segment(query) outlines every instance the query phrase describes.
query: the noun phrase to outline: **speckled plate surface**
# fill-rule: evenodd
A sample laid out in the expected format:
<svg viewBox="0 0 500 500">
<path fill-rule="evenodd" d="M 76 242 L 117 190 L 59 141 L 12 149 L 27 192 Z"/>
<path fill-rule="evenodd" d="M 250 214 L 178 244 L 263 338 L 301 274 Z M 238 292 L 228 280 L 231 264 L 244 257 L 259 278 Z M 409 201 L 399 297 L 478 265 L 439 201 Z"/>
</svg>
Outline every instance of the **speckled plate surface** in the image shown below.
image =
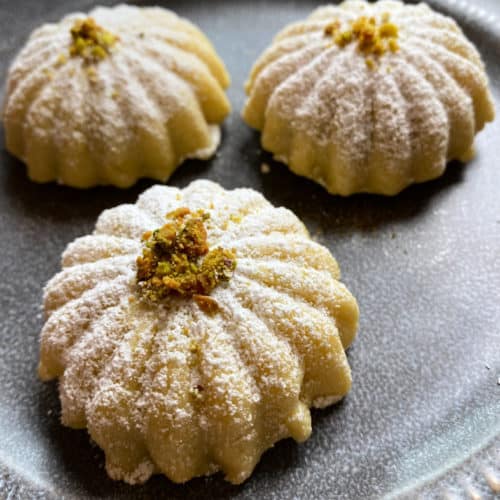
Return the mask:
<svg viewBox="0 0 500 500">
<path fill-rule="evenodd" d="M 54 185 L 36 185 L 27 180 L 23 166 L 1 149 L 0 163 L 0 498 L 345 498 L 408 497 L 493 498 L 500 484 L 500 119 L 486 128 L 477 139 L 477 157 L 466 166 L 451 163 L 445 176 L 434 182 L 412 187 L 393 199 L 366 195 L 343 198 L 329 196 L 322 188 L 290 173 L 259 150 L 258 135 L 246 127 L 238 115 L 244 100 L 242 85 L 254 60 L 283 24 L 305 17 L 315 4 L 307 1 L 178 1 L 168 2 L 168 6 L 198 23 L 211 37 L 234 79 L 229 93 L 235 111 L 225 123 L 222 148 L 214 161 L 185 163 L 170 181 L 180 187 L 201 176 L 213 179 L 227 188 L 250 186 L 262 192 L 272 203 L 290 208 L 302 218 L 314 236 L 331 249 L 342 266 L 344 280 L 357 297 L 362 311 L 359 335 L 349 353 L 354 379 L 353 390 L 342 404 L 313 414 L 313 435 L 303 446 L 286 439 L 265 454 L 250 480 L 238 487 L 225 483 L 220 475 L 178 486 L 159 476 L 137 488 L 109 480 L 104 472 L 102 453 L 90 444 L 85 432 L 63 428 L 59 423 L 59 405 L 56 384 L 43 384 L 36 379 L 42 285 L 58 270 L 61 250 L 74 238 L 90 231 L 99 212 L 122 202 L 132 202 L 151 183 L 143 182 L 126 192 L 110 188 L 79 191 Z M 8 63 L 35 26 L 75 10 L 88 10 L 93 2 L 53 0 L 5 1 L 0 2 L 0 79 L 4 80 Z M 480 50 L 487 64 L 497 108 L 500 112 L 500 21 L 499 0 L 474 1 L 475 8 L 456 0 L 434 0 L 432 6 L 455 17 Z M 262 174 L 258 166 L 265 161 L 271 166 L 271 173 Z"/>
</svg>

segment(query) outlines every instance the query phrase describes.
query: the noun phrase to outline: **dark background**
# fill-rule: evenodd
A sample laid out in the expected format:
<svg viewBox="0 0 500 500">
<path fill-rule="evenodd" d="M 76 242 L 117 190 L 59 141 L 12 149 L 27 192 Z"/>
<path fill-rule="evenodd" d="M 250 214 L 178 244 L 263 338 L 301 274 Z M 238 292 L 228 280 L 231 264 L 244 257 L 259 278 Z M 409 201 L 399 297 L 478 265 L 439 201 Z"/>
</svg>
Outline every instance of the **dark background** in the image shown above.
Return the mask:
<svg viewBox="0 0 500 500">
<path fill-rule="evenodd" d="M 498 119 L 477 138 L 477 157 L 465 166 L 453 162 L 440 180 L 412 187 L 392 199 L 365 194 L 344 198 L 328 195 L 319 185 L 295 176 L 260 150 L 257 134 L 242 123 L 239 113 L 245 99 L 242 86 L 254 60 L 284 24 L 305 17 L 315 4 L 307 1 L 176 1 L 163 3 L 198 24 L 212 40 L 233 78 L 229 94 L 234 111 L 224 125 L 223 143 L 216 158 L 208 162 L 187 161 L 169 181 L 178 187 L 205 176 L 229 188 L 249 186 L 261 191 L 274 205 L 283 205 L 295 211 L 316 238 L 331 249 L 341 265 L 344 280 L 359 301 L 361 313 L 360 333 L 349 353 L 354 379 L 353 390 L 342 404 L 313 414 L 313 435 L 303 446 L 286 439 L 265 454 L 250 480 L 238 487 L 225 483 L 220 475 L 179 486 L 157 476 L 142 487 L 132 487 L 107 479 L 100 450 L 90 445 L 86 433 L 61 427 L 56 383 L 43 384 L 37 380 L 38 335 L 42 324 L 40 304 L 42 286 L 59 268 L 60 253 L 71 240 L 92 230 L 96 217 L 103 209 L 134 200 L 151 182 L 143 181 L 130 190 L 100 188 L 84 191 L 52 185 L 37 185 L 27 180 L 24 166 L 3 151 L 3 130 L 0 152 L 0 498 L 84 497 L 89 498 L 371 498 L 417 486 L 428 492 L 423 482 L 444 474 L 431 489 L 436 495 L 446 489 L 464 496 L 467 482 L 475 482 L 477 491 L 489 491 L 480 470 L 497 460 L 500 425 L 500 306 L 500 127 Z M 0 79 L 4 81 L 8 64 L 35 26 L 76 10 L 88 11 L 93 1 L 0 1 Z M 462 1 L 435 0 L 431 5 L 454 16 L 480 50 L 486 62 L 498 110 L 500 101 L 500 22 L 492 19 L 493 13 L 500 17 L 500 1 L 484 0 L 467 8 Z M 445 473 L 483 448 L 482 452 L 454 473 Z M 265 160 L 272 170 L 265 176 L 258 167 Z"/>
</svg>

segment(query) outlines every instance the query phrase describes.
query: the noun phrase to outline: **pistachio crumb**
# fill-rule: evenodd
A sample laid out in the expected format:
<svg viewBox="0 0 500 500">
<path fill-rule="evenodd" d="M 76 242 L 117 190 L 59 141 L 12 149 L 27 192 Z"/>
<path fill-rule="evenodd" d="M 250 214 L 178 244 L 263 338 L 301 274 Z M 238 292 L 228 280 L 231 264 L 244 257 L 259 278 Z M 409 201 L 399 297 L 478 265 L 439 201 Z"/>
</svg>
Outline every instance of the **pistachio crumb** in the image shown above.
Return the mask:
<svg viewBox="0 0 500 500">
<path fill-rule="evenodd" d="M 86 68 L 86 73 L 88 78 L 91 83 L 97 83 L 97 72 L 95 66 L 91 65 Z"/>
<path fill-rule="evenodd" d="M 269 165 L 266 163 L 262 163 L 260 167 L 260 170 L 262 174 L 266 174 L 270 173 L 271 170 Z"/>
<path fill-rule="evenodd" d="M 62 53 L 57 57 L 57 58 L 54 65 L 55 67 L 59 67 L 63 65 L 67 62 L 67 58 L 66 54 Z"/>
<path fill-rule="evenodd" d="M 352 31 L 350 30 L 346 30 L 346 31 L 338 33 L 335 38 L 335 42 L 339 47 L 343 47 L 347 45 L 352 41 L 353 35 Z"/>
<path fill-rule="evenodd" d="M 212 315 L 218 312 L 219 308 L 217 301 L 210 296 L 194 294 L 193 298 L 202 311 L 209 315 Z"/>
<path fill-rule="evenodd" d="M 399 44 L 396 39 L 390 39 L 389 42 L 389 49 L 393 52 L 397 52 L 399 49 L 400 48 Z"/>
<path fill-rule="evenodd" d="M 325 35 L 334 35 L 334 34 L 341 26 L 340 22 L 337 20 L 334 21 L 326 26 L 324 30 Z"/>
</svg>

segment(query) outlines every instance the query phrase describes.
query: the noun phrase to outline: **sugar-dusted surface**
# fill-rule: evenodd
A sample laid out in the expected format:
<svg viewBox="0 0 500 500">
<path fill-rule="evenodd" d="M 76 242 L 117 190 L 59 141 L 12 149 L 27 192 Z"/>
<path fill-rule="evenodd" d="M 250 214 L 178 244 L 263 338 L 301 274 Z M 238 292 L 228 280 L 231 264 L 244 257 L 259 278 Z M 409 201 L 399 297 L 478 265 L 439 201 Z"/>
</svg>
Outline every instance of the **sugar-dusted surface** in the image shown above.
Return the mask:
<svg viewBox="0 0 500 500">
<path fill-rule="evenodd" d="M 316 8 L 307 18 L 283 27 L 252 68 L 246 86 L 248 97 L 242 114 L 246 122 L 262 132 L 261 144 L 296 173 L 320 182 L 330 193 L 346 195 L 358 192 L 368 192 L 394 195 L 410 184 L 434 179 L 443 173 L 448 161 L 470 159 L 475 134 L 494 118 L 494 109 L 483 64 L 475 47 L 463 34 L 454 20 L 430 9 L 426 4 L 408 5 L 392 0 L 369 3 L 362 0 L 348 0 L 340 5 Z M 351 23 L 370 17 L 378 27 L 388 18 L 397 35 L 397 48 L 375 56 L 360 50 L 356 41 L 342 45 L 333 42 L 335 35 L 351 33 Z M 334 36 L 324 32 L 336 25 Z"/>
<path fill-rule="evenodd" d="M 222 62 L 203 33 L 187 20 L 179 17 L 170 10 L 119 5 L 112 9 L 101 7 L 91 10 L 88 14 L 98 27 L 116 38 L 111 46 L 97 62 L 70 53 L 74 24 L 86 19 L 87 14 L 80 12 L 67 15 L 57 23 L 45 23 L 34 31 L 9 68 L 3 114 L 7 150 L 27 163 L 29 177 L 38 182 L 54 181 L 81 188 L 110 184 L 127 188 L 143 176 L 166 181 L 177 166 L 187 158 L 206 159 L 212 157 L 220 143 L 219 125 L 231 109 L 224 92 L 229 83 L 229 77 Z"/>
<path fill-rule="evenodd" d="M 351 388 L 351 375 L 344 350 L 352 343 L 359 322 L 356 301 L 340 281 L 338 265 L 326 248 L 312 241 L 302 223 L 289 210 L 274 207 L 255 191 L 247 188 L 228 191 L 213 182 L 198 180 L 182 190 L 157 184 L 140 195 L 136 204 L 125 204 L 104 211 L 97 220 L 94 233 L 71 242 L 63 254 L 63 269 L 48 282 L 44 290 L 44 309 L 47 319 L 41 334 L 39 374 L 44 380 L 59 379 L 63 423 L 74 428 L 87 428 L 93 440 L 105 450 L 107 474 L 132 484 L 145 483 L 156 471 L 178 483 L 222 470 L 229 481 L 239 484 L 250 476 L 262 453 L 277 441 L 289 436 L 302 443 L 311 433 L 310 407 L 324 407 L 341 399 Z M 227 248 L 235 254 L 236 266 L 228 282 L 219 283 L 210 293 L 218 308 L 214 317 L 201 310 L 191 298 L 168 297 L 160 303 L 146 303 L 135 285 L 136 259 L 141 253 L 141 236 L 164 225 L 166 214 L 186 206 L 194 213 L 201 209 L 209 218 L 205 222 L 208 249 Z"/>
<path fill-rule="evenodd" d="M 303 446 L 286 439 L 265 454 L 251 479 L 238 488 L 225 483 L 220 475 L 177 486 L 157 476 L 144 486 L 130 487 L 107 479 L 100 450 L 90 445 L 85 431 L 73 431 L 60 425 L 57 386 L 37 381 L 38 335 L 43 322 L 39 310 L 42 286 L 60 267 L 60 254 L 70 241 L 91 231 L 99 212 L 123 202 L 133 203 L 147 182 L 127 192 L 104 188 L 86 193 L 49 185 L 40 187 L 26 180 L 22 165 L 3 153 L 0 173 L 2 242 L 0 346 L 2 390 L 0 394 L 1 492 L 13 492 L 13 498 L 61 498 L 231 498 L 373 498 L 432 481 L 425 489 L 426 498 L 442 498 L 448 489 L 458 498 L 469 498 L 468 488 L 482 493 L 484 499 L 494 498 L 483 472 L 498 467 L 498 445 L 492 437 L 498 433 L 499 370 L 498 341 L 500 273 L 497 250 L 500 245 L 499 147 L 500 124 L 497 120 L 478 137 L 478 157 L 465 167 L 453 163 L 442 180 L 411 188 L 392 200 L 362 195 L 345 200 L 326 195 L 322 189 L 294 175 L 259 151 L 258 138 L 241 122 L 238 112 L 244 101 L 243 84 L 252 63 L 283 24 L 302 19 L 316 6 L 312 2 L 214 1 L 203 3 L 185 0 L 168 5 L 194 20 L 210 36 L 231 72 L 234 84 L 228 91 L 235 110 L 224 129 L 221 154 L 208 165 L 192 161 L 174 175 L 171 184 L 180 187 L 203 175 L 229 188 L 249 186 L 263 192 L 273 203 L 293 209 L 305 222 L 314 237 L 330 248 L 342 266 L 343 279 L 359 300 L 362 309 L 360 335 L 348 357 L 354 373 L 353 390 L 336 408 L 313 412 L 313 435 Z M 500 103 L 499 28 L 488 28 L 499 6 L 497 0 L 478 0 L 469 8 L 463 0 L 432 1 L 432 5 L 457 19 L 486 61 L 497 107 Z M 14 11 L 15 4 L 2 5 L 1 74 L 5 76 L 6 64 L 38 23 L 56 20 L 69 11 L 87 10 L 91 3 L 35 1 Z M 261 176 L 259 167 L 263 163 L 270 165 L 270 173 Z"/>
</svg>

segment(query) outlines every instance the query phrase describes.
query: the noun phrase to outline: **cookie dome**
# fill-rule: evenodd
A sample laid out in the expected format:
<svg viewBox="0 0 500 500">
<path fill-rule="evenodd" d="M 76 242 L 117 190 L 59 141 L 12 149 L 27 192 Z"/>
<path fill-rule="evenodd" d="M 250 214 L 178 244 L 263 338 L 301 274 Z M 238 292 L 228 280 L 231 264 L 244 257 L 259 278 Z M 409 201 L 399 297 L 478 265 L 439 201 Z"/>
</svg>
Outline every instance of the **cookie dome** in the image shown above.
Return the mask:
<svg viewBox="0 0 500 500">
<path fill-rule="evenodd" d="M 101 213 L 93 234 L 76 239 L 63 253 L 62 270 L 45 286 L 44 303 L 47 320 L 41 334 L 40 377 L 45 380 L 58 377 L 63 424 L 76 428 L 85 428 L 106 453 L 106 469 L 112 478 L 138 484 L 158 472 L 177 482 L 222 470 L 230 482 L 240 483 L 249 476 L 263 452 L 277 441 L 290 436 L 303 442 L 311 433 L 310 406 L 323 407 L 341 399 L 351 387 L 350 369 L 344 352 L 357 332 L 358 304 L 339 279 L 338 265 L 327 249 L 311 240 L 303 224 L 288 209 L 276 208 L 251 188 L 227 191 L 210 181 L 196 181 L 183 190 L 157 185 L 142 193 L 135 205 L 122 205 Z"/>
<path fill-rule="evenodd" d="M 97 7 L 87 15 L 80 13 L 69 15 L 56 24 L 46 24 L 35 30 L 9 69 L 3 115 L 7 150 L 27 164 L 29 177 L 36 182 L 54 181 L 81 188 L 104 184 L 128 187 L 143 176 L 165 181 L 185 158 L 206 159 L 213 155 L 219 143 L 220 131 L 218 126 L 230 111 L 230 106 L 223 89 L 229 85 L 229 78 L 224 66 L 209 41 L 198 28 L 168 10 L 121 5 L 113 8 Z"/>
<path fill-rule="evenodd" d="M 452 19 L 433 11 L 426 4 L 406 5 L 397 1 L 384 0 L 374 3 L 354 0 L 318 8 L 305 20 L 285 27 L 254 65 L 246 85 L 248 97 L 242 116 L 250 126 L 262 131 L 261 144 L 296 173 L 313 179 L 332 193 L 347 195 L 357 192 L 369 192 L 393 195 L 412 183 L 425 181 L 441 176 L 449 160 L 456 159 L 464 161 L 471 157 L 475 134 L 494 118 L 494 109 L 484 65 L 478 52 Z"/>
</svg>

